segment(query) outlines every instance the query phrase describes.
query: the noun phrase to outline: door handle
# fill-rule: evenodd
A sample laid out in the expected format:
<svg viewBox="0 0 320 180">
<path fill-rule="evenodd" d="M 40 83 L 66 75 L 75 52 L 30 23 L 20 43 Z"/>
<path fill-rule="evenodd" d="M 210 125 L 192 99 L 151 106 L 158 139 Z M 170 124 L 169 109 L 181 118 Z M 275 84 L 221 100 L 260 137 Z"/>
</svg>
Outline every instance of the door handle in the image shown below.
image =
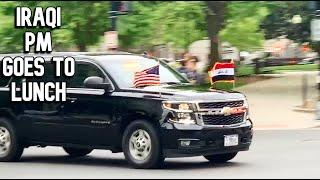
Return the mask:
<svg viewBox="0 0 320 180">
<path fill-rule="evenodd" d="M 74 103 L 79 99 L 75 98 L 67 98 L 67 99 L 70 103 Z"/>
</svg>

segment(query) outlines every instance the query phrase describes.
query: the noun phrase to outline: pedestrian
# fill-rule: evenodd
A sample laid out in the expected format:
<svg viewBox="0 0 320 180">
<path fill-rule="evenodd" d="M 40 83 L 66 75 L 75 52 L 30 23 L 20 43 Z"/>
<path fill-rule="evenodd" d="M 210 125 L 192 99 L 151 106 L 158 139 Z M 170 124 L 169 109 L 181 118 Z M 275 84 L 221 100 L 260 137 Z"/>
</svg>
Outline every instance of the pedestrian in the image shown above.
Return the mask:
<svg viewBox="0 0 320 180">
<path fill-rule="evenodd" d="M 192 56 L 189 52 L 185 52 L 184 54 L 183 52 L 183 59 L 186 59 L 184 60 L 191 58 Z"/>
<path fill-rule="evenodd" d="M 183 59 L 179 60 L 176 61 L 180 63 L 180 67 L 176 69 L 180 72 L 183 73 L 186 71 L 187 71 L 185 64 L 185 63 L 192 55 L 190 53 L 186 52 L 182 54 L 182 58 Z"/>
<path fill-rule="evenodd" d="M 187 58 L 182 60 L 182 67 L 178 68 L 178 71 L 183 74 L 185 74 L 188 79 L 189 79 L 192 84 L 199 84 L 203 83 L 203 79 L 202 75 L 197 72 L 197 64 L 199 61 L 197 57 L 195 56 L 187 55 L 185 57 Z"/>
<path fill-rule="evenodd" d="M 155 49 L 153 46 L 152 48 L 148 49 L 150 50 L 144 51 L 143 56 L 149 58 L 155 58 Z"/>
</svg>

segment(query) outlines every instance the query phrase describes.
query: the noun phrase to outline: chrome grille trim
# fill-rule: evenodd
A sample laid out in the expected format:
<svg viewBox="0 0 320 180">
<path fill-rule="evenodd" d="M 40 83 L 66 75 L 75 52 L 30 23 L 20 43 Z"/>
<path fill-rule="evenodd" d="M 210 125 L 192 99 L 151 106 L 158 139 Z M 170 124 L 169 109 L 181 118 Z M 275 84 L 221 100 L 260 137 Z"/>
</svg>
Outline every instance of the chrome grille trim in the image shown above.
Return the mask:
<svg viewBox="0 0 320 180">
<path fill-rule="evenodd" d="M 244 105 L 244 101 L 242 100 L 237 100 L 239 101 L 235 101 L 221 102 L 207 102 L 199 103 L 199 107 L 202 109 L 213 109 L 227 107 L 240 107 Z"/>
<path fill-rule="evenodd" d="M 211 101 L 202 101 L 196 102 L 196 106 L 198 111 L 210 111 L 218 109 L 222 109 L 220 108 L 201 108 L 199 104 L 202 103 L 223 103 L 228 102 L 239 101 L 243 101 L 243 105 L 245 101 L 245 99 L 229 99 L 227 100 Z"/>
<path fill-rule="evenodd" d="M 238 126 L 246 123 L 246 118 L 247 114 L 245 112 L 243 116 L 243 121 L 240 123 L 228 125 L 208 125 L 204 123 L 202 115 L 209 115 L 206 113 L 195 113 L 196 121 L 197 119 L 197 124 L 204 127 L 212 128 L 216 128 L 231 127 Z"/>
<path fill-rule="evenodd" d="M 205 125 L 230 125 L 242 123 L 244 118 L 244 113 L 240 114 L 235 114 L 228 116 L 220 115 L 216 116 L 212 115 L 202 115 L 202 119 L 203 119 Z"/>
<path fill-rule="evenodd" d="M 197 124 L 204 127 L 213 128 L 226 128 L 224 127 L 230 128 L 241 125 L 245 124 L 246 122 L 247 113 L 244 113 L 242 122 L 236 124 L 226 125 L 211 125 L 205 124 L 205 123 L 202 116 L 205 115 L 209 115 L 216 116 L 211 113 L 214 112 L 218 112 L 222 110 L 222 108 L 205 109 L 201 109 L 199 105 L 199 103 L 205 103 L 226 102 L 239 101 L 243 101 L 243 105 L 244 105 L 245 99 L 227 99 L 229 100 L 211 101 L 202 101 L 196 102 L 197 112 L 195 112 L 195 116 L 197 121 Z"/>
</svg>

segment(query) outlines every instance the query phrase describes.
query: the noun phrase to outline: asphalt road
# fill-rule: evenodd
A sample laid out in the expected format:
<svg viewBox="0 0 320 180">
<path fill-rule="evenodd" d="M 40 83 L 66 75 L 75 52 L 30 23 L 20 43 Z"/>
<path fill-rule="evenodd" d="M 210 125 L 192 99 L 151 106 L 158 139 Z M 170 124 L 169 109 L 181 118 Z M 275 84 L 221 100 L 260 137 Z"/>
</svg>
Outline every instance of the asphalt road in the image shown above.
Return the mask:
<svg viewBox="0 0 320 180">
<path fill-rule="evenodd" d="M 159 170 L 138 170 L 129 168 L 122 154 L 113 154 L 108 151 L 95 151 L 87 157 L 75 159 L 69 159 L 61 149 L 52 147 L 46 148 L 30 148 L 26 150 L 21 161 L 17 163 L 0 163 L 0 179 L 9 178 L 196 178 L 194 179 L 203 178 L 320 178 L 319 166 L 320 160 L 320 129 L 310 129 L 308 130 L 258 131 L 255 132 L 254 142 L 250 151 L 241 153 L 232 161 L 228 163 L 219 165 L 208 163 L 203 157 L 186 158 L 168 159 L 164 168 Z"/>
</svg>

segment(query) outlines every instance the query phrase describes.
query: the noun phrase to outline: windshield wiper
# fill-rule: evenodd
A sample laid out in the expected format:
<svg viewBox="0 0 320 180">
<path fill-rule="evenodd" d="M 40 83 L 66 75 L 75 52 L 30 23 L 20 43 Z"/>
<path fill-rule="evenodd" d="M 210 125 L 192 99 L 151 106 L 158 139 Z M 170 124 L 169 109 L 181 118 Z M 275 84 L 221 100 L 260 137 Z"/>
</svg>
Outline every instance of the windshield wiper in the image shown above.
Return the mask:
<svg viewBox="0 0 320 180">
<path fill-rule="evenodd" d="M 159 84 L 162 85 L 184 85 L 189 83 L 175 82 L 163 82 Z M 158 86 L 156 85 L 151 85 L 147 86 L 141 87 L 142 88 L 153 86 Z M 134 86 L 131 88 L 136 88 Z"/>
<path fill-rule="evenodd" d="M 179 85 L 184 83 L 178 82 L 163 82 L 159 84 L 163 85 L 161 84 L 170 85 Z"/>
</svg>

